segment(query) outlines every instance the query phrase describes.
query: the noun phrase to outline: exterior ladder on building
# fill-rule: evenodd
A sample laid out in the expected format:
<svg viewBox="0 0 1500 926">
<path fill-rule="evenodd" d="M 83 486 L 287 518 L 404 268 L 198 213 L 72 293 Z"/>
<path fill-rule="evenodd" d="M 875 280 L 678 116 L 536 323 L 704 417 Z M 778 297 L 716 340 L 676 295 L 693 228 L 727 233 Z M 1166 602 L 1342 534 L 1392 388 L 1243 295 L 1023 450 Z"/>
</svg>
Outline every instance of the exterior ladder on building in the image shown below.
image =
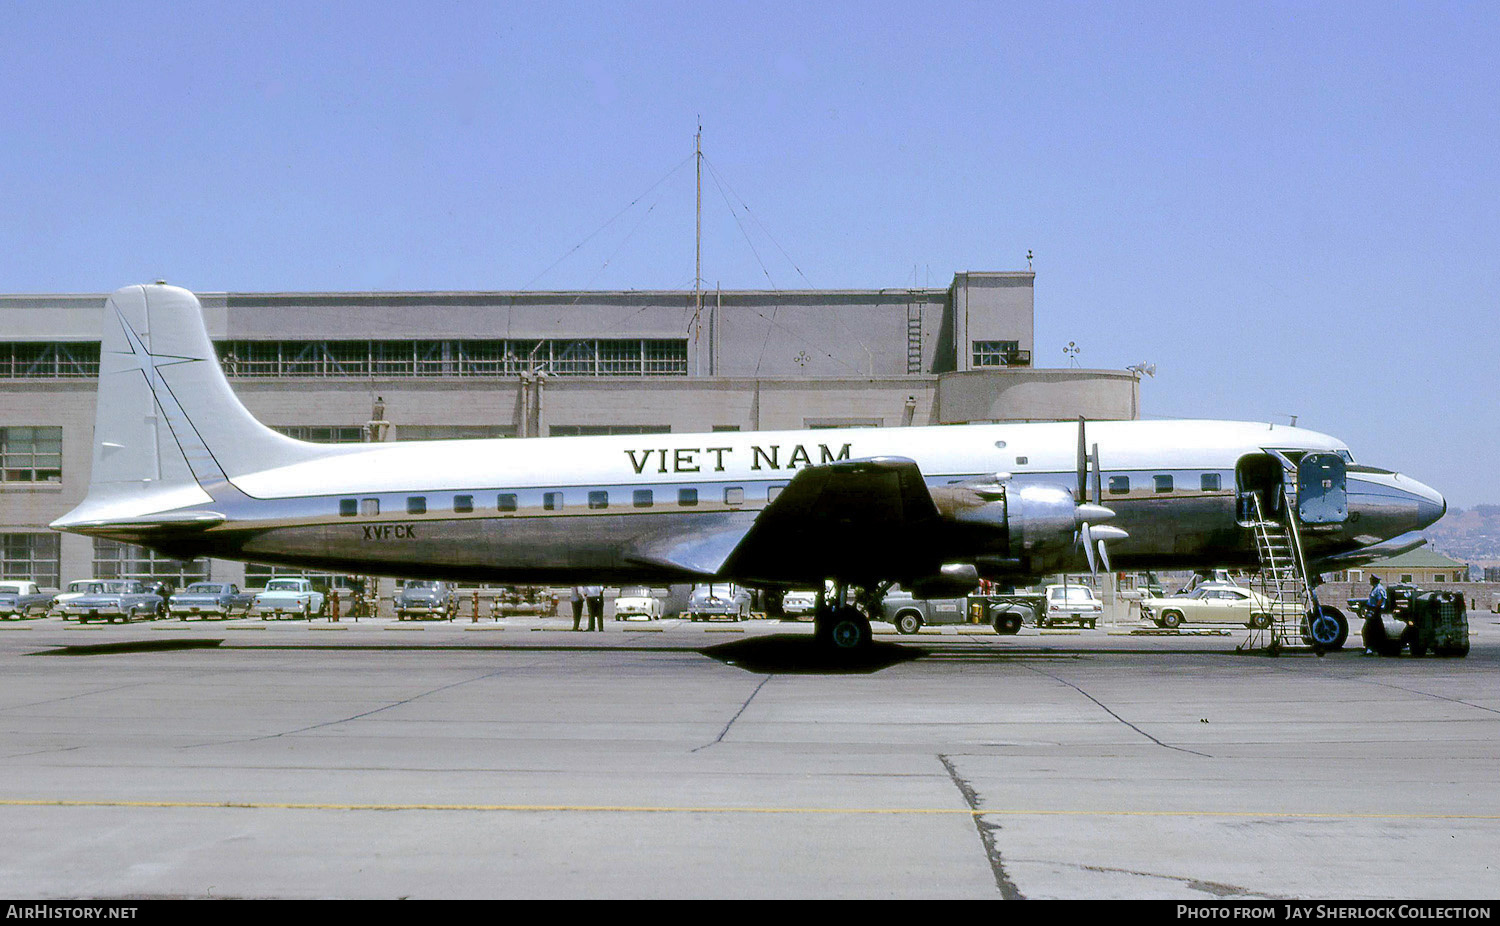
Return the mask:
<svg viewBox="0 0 1500 926">
<path fill-rule="evenodd" d="M 923 331 L 922 304 L 914 292 L 909 297 L 908 310 L 908 344 L 907 373 L 914 374 L 923 372 L 922 366 L 923 356 Z"/>
<path fill-rule="evenodd" d="M 1294 498 L 1286 497 L 1280 519 L 1265 514 L 1261 498 L 1258 493 L 1254 499 L 1254 520 L 1251 524 L 1255 537 L 1260 568 L 1251 589 L 1271 600 L 1270 625 L 1254 629 L 1240 650 L 1265 648 L 1273 652 L 1286 647 L 1312 645 L 1307 637 L 1306 616 L 1311 612 L 1312 600 L 1299 533 L 1296 524 Z"/>
</svg>

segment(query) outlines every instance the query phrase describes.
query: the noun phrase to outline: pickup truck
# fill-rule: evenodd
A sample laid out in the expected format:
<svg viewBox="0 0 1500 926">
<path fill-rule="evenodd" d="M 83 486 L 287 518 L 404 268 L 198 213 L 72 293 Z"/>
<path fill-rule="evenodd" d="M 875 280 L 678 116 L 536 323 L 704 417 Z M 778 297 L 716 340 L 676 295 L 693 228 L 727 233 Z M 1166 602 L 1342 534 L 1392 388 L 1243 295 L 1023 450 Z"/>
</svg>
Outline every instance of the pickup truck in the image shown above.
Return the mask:
<svg viewBox="0 0 1500 926">
<path fill-rule="evenodd" d="M 32 615 L 45 616 L 51 608 L 55 596 L 55 592 L 44 592 L 32 581 L 5 581 L 0 583 L 0 619 L 25 618 Z"/>
<path fill-rule="evenodd" d="M 168 601 L 169 614 L 185 621 L 191 617 L 228 619 L 238 612 L 243 616 L 249 612 L 254 596 L 247 592 L 243 592 L 233 583 L 200 582 L 189 585 L 186 589 L 171 596 Z"/>
<path fill-rule="evenodd" d="M 96 583 L 89 583 L 87 592 L 62 605 L 63 618 L 76 617 L 82 624 L 99 617 L 111 622 L 118 619 L 127 622 L 139 619 L 155 619 L 164 613 L 166 602 L 143 583 L 135 580 L 102 580 Z"/>
<path fill-rule="evenodd" d="M 393 597 L 393 604 L 398 620 L 435 618 L 452 620 L 457 608 L 457 598 L 453 587 L 444 581 L 408 581 Z"/>
<path fill-rule="evenodd" d="M 309 619 L 315 614 L 320 615 L 324 613 L 326 601 L 324 594 L 309 579 L 301 577 L 276 577 L 270 579 L 262 591 L 255 593 L 251 607 L 251 613 L 258 614 L 262 620 L 287 617 Z"/>
</svg>

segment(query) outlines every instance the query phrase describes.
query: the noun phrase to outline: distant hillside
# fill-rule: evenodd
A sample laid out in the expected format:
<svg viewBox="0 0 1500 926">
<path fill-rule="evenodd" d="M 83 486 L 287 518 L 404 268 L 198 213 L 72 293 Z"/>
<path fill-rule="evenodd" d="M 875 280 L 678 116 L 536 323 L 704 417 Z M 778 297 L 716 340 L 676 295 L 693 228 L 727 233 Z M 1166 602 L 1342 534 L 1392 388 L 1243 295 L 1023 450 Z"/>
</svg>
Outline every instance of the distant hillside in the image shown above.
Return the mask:
<svg viewBox="0 0 1500 926">
<path fill-rule="evenodd" d="M 1485 563 L 1500 564 L 1500 505 L 1480 505 L 1470 509 L 1450 509 L 1440 521 L 1423 531 L 1429 542 L 1429 547 L 1448 556 L 1473 564 Z"/>
</svg>

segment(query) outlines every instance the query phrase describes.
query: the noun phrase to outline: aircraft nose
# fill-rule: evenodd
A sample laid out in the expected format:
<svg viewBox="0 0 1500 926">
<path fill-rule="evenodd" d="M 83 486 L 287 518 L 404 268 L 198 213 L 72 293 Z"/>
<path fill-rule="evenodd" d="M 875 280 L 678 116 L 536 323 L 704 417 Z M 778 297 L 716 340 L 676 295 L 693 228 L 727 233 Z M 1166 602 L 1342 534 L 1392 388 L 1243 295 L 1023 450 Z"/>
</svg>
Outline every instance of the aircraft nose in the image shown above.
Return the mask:
<svg viewBox="0 0 1500 926">
<path fill-rule="evenodd" d="M 1417 520 L 1421 522 L 1417 529 L 1424 528 L 1440 520 L 1446 513 L 1446 500 L 1438 491 L 1418 481 L 1398 474 L 1398 484 L 1415 498 L 1417 509 Z"/>
</svg>

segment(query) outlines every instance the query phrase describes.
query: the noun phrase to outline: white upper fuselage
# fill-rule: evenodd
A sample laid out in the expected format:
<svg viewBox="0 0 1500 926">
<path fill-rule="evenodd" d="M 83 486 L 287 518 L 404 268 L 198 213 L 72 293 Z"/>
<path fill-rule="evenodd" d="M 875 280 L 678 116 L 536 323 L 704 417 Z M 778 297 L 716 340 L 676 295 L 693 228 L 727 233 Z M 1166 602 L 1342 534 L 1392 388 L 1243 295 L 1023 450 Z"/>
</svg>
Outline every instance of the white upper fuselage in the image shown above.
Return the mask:
<svg viewBox="0 0 1500 926">
<path fill-rule="evenodd" d="M 230 476 L 232 483 L 251 498 L 270 499 L 426 491 L 453 492 L 581 486 L 639 486 L 786 480 L 802 467 L 842 459 L 894 456 L 915 460 L 929 481 L 994 473 L 1064 475 L 1071 481 L 1076 470 L 1076 423 L 1025 423 L 984 425 L 642 435 L 537 439 L 462 440 L 330 446 L 328 456 L 282 467 Z M 1087 431 L 1090 444 L 1098 444 L 1104 471 L 1232 471 L 1240 456 L 1264 449 L 1346 451 L 1346 445 L 1333 437 L 1305 429 L 1246 422 L 1181 420 L 1163 421 L 1090 422 Z"/>
</svg>

